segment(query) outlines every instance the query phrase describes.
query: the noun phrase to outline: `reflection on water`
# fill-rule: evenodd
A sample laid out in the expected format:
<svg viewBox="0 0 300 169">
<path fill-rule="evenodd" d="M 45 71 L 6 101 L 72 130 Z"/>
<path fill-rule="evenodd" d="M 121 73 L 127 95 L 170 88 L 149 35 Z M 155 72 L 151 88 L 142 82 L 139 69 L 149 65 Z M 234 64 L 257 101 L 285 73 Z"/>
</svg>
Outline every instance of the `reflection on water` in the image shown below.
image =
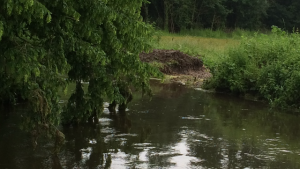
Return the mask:
<svg viewBox="0 0 300 169">
<path fill-rule="evenodd" d="M 267 106 L 257 102 L 243 100 L 238 98 L 220 94 L 214 94 L 199 90 L 187 89 L 177 84 L 163 85 L 153 84 L 154 95 L 152 99 L 142 98 L 139 94 L 135 95 L 135 99 L 129 106 L 127 113 L 112 115 L 105 110 L 97 125 L 80 125 L 62 129 L 66 136 L 66 144 L 58 156 L 52 157 L 50 152 L 52 144 L 42 139 L 35 152 L 32 151 L 29 137 L 18 129 L 17 122 L 18 118 L 22 113 L 22 109 L 16 109 L 10 114 L 10 118 L 6 119 L 7 114 L 0 114 L 0 168 L 28 168 L 32 169 L 49 168 L 110 168 L 114 169 L 141 168 L 172 168 L 176 169 L 189 168 L 268 168 L 300 168 L 300 116 L 288 114 L 268 110 Z"/>
</svg>

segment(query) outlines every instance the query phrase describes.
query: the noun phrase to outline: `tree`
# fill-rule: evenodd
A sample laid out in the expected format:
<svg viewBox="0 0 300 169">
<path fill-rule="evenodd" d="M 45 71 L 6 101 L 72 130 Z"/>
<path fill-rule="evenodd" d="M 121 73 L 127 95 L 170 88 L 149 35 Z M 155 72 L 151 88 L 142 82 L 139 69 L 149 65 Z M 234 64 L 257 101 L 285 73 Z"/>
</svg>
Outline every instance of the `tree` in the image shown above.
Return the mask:
<svg viewBox="0 0 300 169">
<path fill-rule="evenodd" d="M 202 7 L 201 12 L 202 12 L 201 19 L 198 21 L 202 22 L 203 27 L 208 28 L 209 28 L 212 30 L 225 28 L 226 23 L 226 19 L 228 15 L 232 12 L 230 9 L 228 9 L 226 5 L 225 5 L 228 0 L 203 0 L 201 6 Z"/>
<path fill-rule="evenodd" d="M 45 131 L 56 138 L 56 145 L 63 143 L 63 134 L 56 128 L 62 117 L 64 123 L 79 123 L 98 116 L 102 110 L 103 97 L 107 97 L 112 101 L 120 103 L 126 102 L 126 97 L 122 97 L 130 92 L 128 85 L 148 93 L 150 92 L 149 77 L 159 75 L 155 69 L 140 61 L 138 56 L 141 51 L 148 51 L 151 47 L 150 42 L 152 38 L 152 27 L 142 22 L 140 11 L 143 0 L 116 0 L 112 1 L 102 0 L 87 1 L 55 0 L 51 1 L 43 0 L 2 0 L 0 4 L 0 81 L 2 87 L 0 91 L 0 100 L 13 103 L 18 97 L 29 101 L 28 113 L 24 117 L 24 129 L 31 132 L 34 137 L 34 145 L 38 136 Z M 70 98 L 67 105 L 63 108 L 59 103 L 59 91 L 70 83 L 76 83 L 76 89 Z M 89 82 L 88 91 L 84 92 L 81 81 Z"/>
<path fill-rule="evenodd" d="M 150 17 L 149 17 L 152 22 L 157 22 L 159 27 L 166 30 L 170 32 L 177 32 L 181 29 L 189 29 L 206 28 L 210 28 L 215 29 L 224 27 L 226 22 L 226 18 L 230 11 L 226 8 L 225 4 L 226 0 L 171 0 L 173 1 L 167 0 L 162 1 L 154 0 L 150 0 L 148 11 Z M 152 12 L 155 10 L 157 12 Z M 160 21 L 163 20 L 163 23 Z"/>
<path fill-rule="evenodd" d="M 270 1 L 270 6 L 267 11 L 268 15 L 265 20 L 266 23 L 269 28 L 273 25 L 283 28 L 290 31 L 290 32 L 295 28 L 300 28 L 300 15 L 299 17 L 298 12 L 300 9 L 300 3 L 299 1 L 287 0 L 272 0 L 274 1 Z"/>
<path fill-rule="evenodd" d="M 239 28 L 251 30 L 265 29 L 265 28 L 269 29 L 273 24 L 289 30 L 299 27 L 300 22 L 300 18 L 297 12 L 300 8 L 300 4 L 299 1 L 287 0 L 266 0 L 262 1 L 256 0 L 171 0 L 149 0 L 150 4 L 145 4 L 147 7 L 147 21 L 155 22 L 159 28 L 174 32 L 174 28 L 185 29 L 199 29 L 203 28 L 218 29 L 222 29 L 226 28 L 231 29 Z"/>
<path fill-rule="evenodd" d="M 263 22 L 262 24 L 263 20 L 267 15 L 267 10 L 269 6 L 269 2 L 268 1 L 248 0 L 227 0 L 227 1 L 226 5 L 228 9 L 232 11 L 232 13 L 228 15 L 227 20 L 227 26 L 230 28 L 239 28 L 256 30 L 264 27 Z"/>
</svg>

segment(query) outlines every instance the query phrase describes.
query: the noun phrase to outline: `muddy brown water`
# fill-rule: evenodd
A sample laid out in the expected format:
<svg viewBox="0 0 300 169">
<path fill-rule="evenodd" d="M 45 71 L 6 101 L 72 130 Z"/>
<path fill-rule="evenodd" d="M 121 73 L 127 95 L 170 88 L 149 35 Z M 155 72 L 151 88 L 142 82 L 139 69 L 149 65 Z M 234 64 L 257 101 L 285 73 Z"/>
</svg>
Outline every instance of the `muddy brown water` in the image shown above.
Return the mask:
<svg viewBox="0 0 300 169">
<path fill-rule="evenodd" d="M 33 152 L 29 136 L 18 129 L 18 118 L 23 111 L 21 107 L 17 108 L 6 119 L 3 112 L 0 116 L 0 169 L 20 169 L 67 168 L 109 168 L 116 169 L 139 168 L 143 169 L 152 168 L 156 169 L 167 168 L 189 169 L 214 168 L 282 168 L 300 168 L 300 116 L 269 110 L 268 106 L 258 102 L 245 100 L 232 96 L 221 94 L 215 94 L 186 88 L 177 84 L 164 85 L 153 83 L 154 96 L 150 99 L 136 94 L 127 112 L 127 117 L 111 116 L 105 111 L 98 125 L 84 125 L 62 129 L 66 136 L 66 143 L 58 157 L 52 157 L 50 152 L 52 144 L 44 140 L 40 140 L 37 149 Z"/>
</svg>

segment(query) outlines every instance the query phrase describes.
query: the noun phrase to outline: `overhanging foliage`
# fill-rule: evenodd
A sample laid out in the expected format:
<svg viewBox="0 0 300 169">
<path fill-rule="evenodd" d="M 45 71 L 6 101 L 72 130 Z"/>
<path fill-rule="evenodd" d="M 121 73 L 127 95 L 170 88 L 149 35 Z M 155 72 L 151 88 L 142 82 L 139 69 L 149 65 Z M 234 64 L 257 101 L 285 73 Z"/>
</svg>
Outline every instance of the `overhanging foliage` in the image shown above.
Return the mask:
<svg viewBox="0 0 300 169">
<path fill-rule="evenodd" d="M 143 0 L 96 0 L 90 1 L 80 0 L 76 1 L 66 0 L 2 0 L 0 4 L 0 98 L 2 102 L 14 102 L 19 98 L 28 100 L 31 105 L 25 118 L 25 128 L 29 131 L 34 131 L 34 135 L 43 132 L 45 127 L 50 134 L 61 138 L 61 133 L 54 127 L 59 124 L 62 116 L 65 123 L 74 122 L 81 122 L 93 117 L 97 117 L 102 110 L 103 97 L 107 97 L 120 103 L 126 100 L 122 91 L 130 92 L 128 86 L 132 86 L 149 93 L 150 89 L 148 82 L 150 76 L 155 76 L 158 72 L 146 64 L 141 63 L 138 56 L 140 52 L 149 50 L 152 37 L 152 26 L 144 23 L 140 15 L 140 10 Z M 76 88 L 64 110 L 59 104 L 59 91 L 66 87 L 68 83 L 76 83 Z M 83 92 L 81 81 L 89 82 L 88 92 Z"/>
</svg>

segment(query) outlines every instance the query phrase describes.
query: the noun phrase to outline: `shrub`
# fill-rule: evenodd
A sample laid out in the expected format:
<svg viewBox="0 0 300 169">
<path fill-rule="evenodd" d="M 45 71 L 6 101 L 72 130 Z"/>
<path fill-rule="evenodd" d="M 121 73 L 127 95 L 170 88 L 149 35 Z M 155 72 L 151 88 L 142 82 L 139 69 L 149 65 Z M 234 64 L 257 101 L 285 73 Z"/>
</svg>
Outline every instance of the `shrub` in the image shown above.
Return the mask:
<svg viewBox="0 0 300 169">
<path fill-rule="evenodd" d="M 210 66 L 213 77 L 205 83 L 205 88 L 213 88 L 219 91 L 226 91 L 241 94 L 250 93 L 267 100 L 274 106 L 278 106 L 284 108 L 293 107 L 299 110 L 300 104 L 300 37 L 297 31 L 289 34 L 281 30 L 280 28 L 273 26 L 271 35 L 257 34 L 257 33 L 252 37 L 243 37 L 240 45 L 230 49 L 225 57 L 215 64 Z"/>
</svg>

